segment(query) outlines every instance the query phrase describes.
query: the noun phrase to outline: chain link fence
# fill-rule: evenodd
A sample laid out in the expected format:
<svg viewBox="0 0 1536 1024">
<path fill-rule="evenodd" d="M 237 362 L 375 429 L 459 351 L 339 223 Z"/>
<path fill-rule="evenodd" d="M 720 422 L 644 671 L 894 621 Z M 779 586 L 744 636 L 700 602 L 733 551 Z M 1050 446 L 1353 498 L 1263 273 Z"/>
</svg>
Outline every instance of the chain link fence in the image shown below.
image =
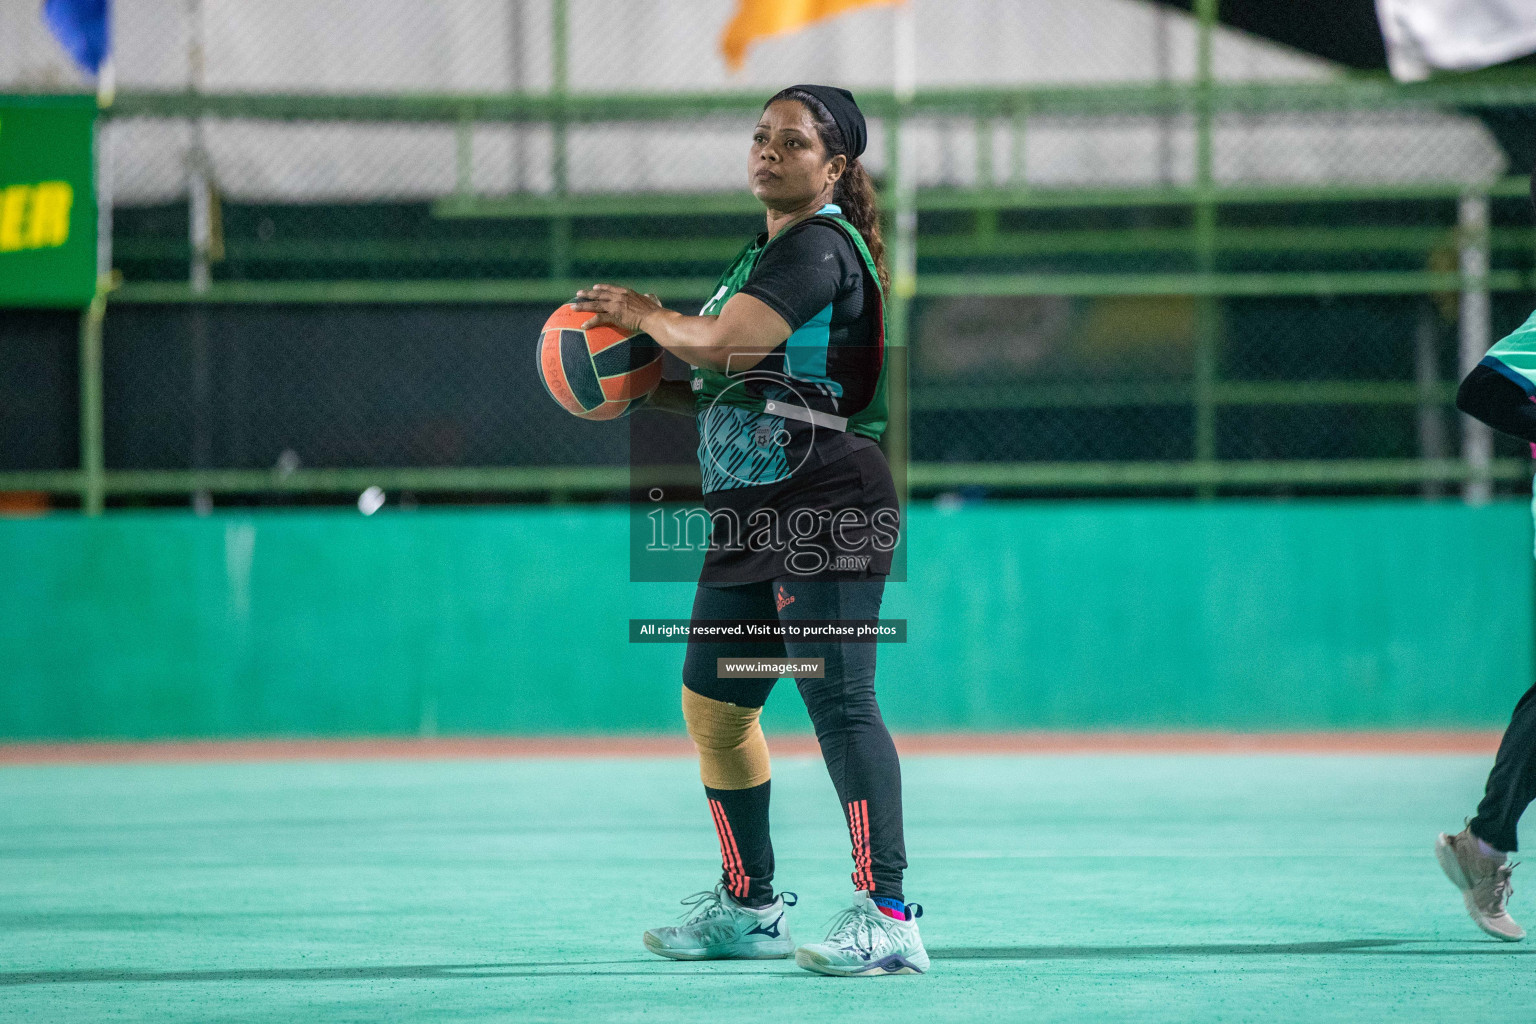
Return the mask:
<svg viewBox="0 0 1536 1024">
<path fill-rule="evenodd" d="M 575 287 L 599 279 L 646 284 L 688 309 L 762 220 L 744 186 L 746 140 L 760 100 L 789 81 L 833 79 L 858 89 L 872 117 L 866 162 L 890 209 L 906 194 L 916 214 L 914 295 L 898 309 L 911 346 L 910 459 L 917 491 L 983 486 L 1006 493 L 1209 490 L 1384 492 L 1432 488 L 1465 475 L 1469 447 L 1451 400 L 1466 356 L 1463 290 L 1491 289 L 1493 317 L 1476 329 L 1490 342 L 1522 321 L 1532 305 L 1533 236 L 1519 125 L 1536 128 L 1536 83 L 1395 90 L 1347 82 L 1326 63 L 1232 31 L 1213 34 L 1211 91 L 1195 86 L 1198 28 L 1189 16 L 1134 0 L 915 0 L 917 100 L 899 106 L 890 92 L 896 35 L 892 8 L 875 6 L 757 46 L 733 73 L 718 49 L 733 3 L 577 0 L 399 0 L 326 12 L 296 0 L 249 6 L 228 0 L 148 0 L 118 11 L 119 100 L 102 132 L 115 201 L 114 261 L 126 279 L 105 320 L 105 468 L 139 491 L 192 489 L 183 473 L 517 469 L 563 470 L 564 490 L 610 491 L 627 455 L 623 429 L 565 417 L 533 380 L 530 348 L 543 315 Z M 0 380 L 53 381 L 0 411 L 0 472 L 70 470 L 79 466 L 73 327 L 54 321 L 0 331 Z M 0 58 L 19 45 L 6 88 L 60 87 L 70 72 L 24 45 L 31 25 L 0 11 Z M 1525 453 L 1501 439 L 1476 473 L 1519 487 Z M 1246 483 L 1186 470 L 1242 462 Z M 1486 280 L 1459 276 L 1469 250 L 1488 260 Z M 1487 227 L 1466 224 L 1465 196 L 1482 203 Z M 244 476 L 224 490 L 267 486 Z"/>
<path fill-rule="evenodd" d="M 1191 461 L 1197 454 L 1197 300 L 1190 297 L 1031 298 L 1010 299 L 946 299 L 921 304 L 914 343 L 912 457 L 916 463 Z M 1398 460 L 1454 458 L 1461 450 L 1461 418 L 1451 406 L 1459 369 L 1457 326 L 1434 296 L 1229 298 L 1216 305 L 1220 323 L 1218 364 L 1212 383 L 1216 458 L 1223 460 Z M 1530 312 L 1536 293 L 1503 296 L 1495 309 L 1495 332 L 1512 331 Z M 1506 439 L 1499 442 L 1498 454 L 1515 458 L 1522 447 Z"/>
<path fill-rule="evenodd" d="M 123 305 L 109 317 L 105 366 L 107 463 L 111 471 L 385 469 L 400 467 L 623 467 L 628 455 L 626 430 L 572 419 L 549 402 L 529 372 L 528 344 L 547 310 L 540 306 L 434 304 L 418 306 Z M 1197 457 L 1193 327 L 1195 300 L 1185 297 L 1116 298 L 930 299 L 917 304 L 911 380 L 911 461 L 920 464 L 1182 463 Z M 1221 302 L 1223 349 L 1215 396 L 1216 458 L 1223 460 L 1402 460 L 1455 458 L 1461 447 L 1461 421 L 1449 404 L 1456 377 L 1456 330 L 1430 297 L 1241 299 Z M 35 470 L 76 466 L 73 328 L 68 322 L 45 324 L 34 335 L 14 334 L 0 350 L 10 382 L 29 382 L 5 403 L 4 469 Z M 1497 304 L 1498 331 L 1522 320 L 1536 294 L 1511 294 Z M 1519 457 L 1519 445 L 1500 441 L 1498 456 Z"/>
<path fill-rule="evenodd" d="M 325 306 L 310 308 L 255 306 L 128 307 L 115 314 L 107 345 L 106 385 L 108 390 L 107 464 L 126 469 L 230 469 L 587 464 L 622 463 L 624 452 L 613 432 L 578 422 L 550 403 L 532 374 L 529 344 L 543 322 L 542 310 L 433 305 L 429 307 Z"/>
<path fill-rule="evenodd" d="M 138 0 L 117 10 L 113 30 L 118 86 L 126 90 L 202 90 L 226 93 L 364 94 L 545 92 L 554 86 L 558 68 L 553 49 L 562 20 L 568 45 L 565 78 L 572 92 L 771 92 L 789 81 L 835 79 L 853 88 L 890 88 L 896 32 L 890 7 L 871 6 L 752 46 L 741 69 L 729 68 L 720 45 L 737 0 L 376 0 L 367 4 L 316 4 L 309 0 Z M 1198 26 L 1188 14 L 1138 0 L 911 0 L 918 40 L 915 71 L 918 88 L 1192 82 L 1197 76 Z M 0 9 L 0 89 L 55 92 L 87 84 L 48 36 L 34 4 L 9 4 Z M 1339 76 L 1328 62 L 1237 31 L 1218 29 L 1213 38 L 1213 73 L 1219 81 L 1318 81 Z"/>
</svg>

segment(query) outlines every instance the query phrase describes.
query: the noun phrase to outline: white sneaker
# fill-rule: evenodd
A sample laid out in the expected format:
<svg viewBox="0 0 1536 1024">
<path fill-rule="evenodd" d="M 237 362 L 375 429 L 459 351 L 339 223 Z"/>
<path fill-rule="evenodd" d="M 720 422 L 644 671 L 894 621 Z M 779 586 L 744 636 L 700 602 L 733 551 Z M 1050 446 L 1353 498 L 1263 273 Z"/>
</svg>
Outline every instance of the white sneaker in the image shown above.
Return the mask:
<svg viewBox="0 0 1536 1024">
<path fill-rule="evenodd" d="M 1436 857 L 1445 874 L 1462 892 L 1465 906 L 1474 923 L 1487 934 L 1505 941 L 1521 941 L 1526 933 L 1507 913 L 1506 904 L 1512 893 L 1510 875 L 1514 865 L 1508 864 L 1506 856 L 1491 857 L 1482 852 L 1475 837 L 1467 829 L 1455 835 L 1440 834 L 1435 845 Z"/>
<path fill-rule="evenodd" d="M 908 906 L 913 920 L 899 921 L 883 913 L 866 891 L 856 892 L 853 905 L 839 914 L 832 922 L 828 936 L 823 942 L 801 946 L 795 953 L 796 965 L 820 974 L 847 977 L 924 973 L 931 963 L 922 943 L 915 918 L 921 916 L 922 908 L 914 903 Z"/>
<path fill-rule="evenodd" d="M 690 909 L 683 924 L 647 930 L 642 937 L 646 948 L 657 955 L 679 960 L 754 959 L 786 958 L 794 954 L 795 946 L 784 919 L 786 908 L 796 904 L 795 893 L 783 892 L 767 907 L 756 909 L 740 905 L 727 893 L 722 882 L 714 890 L 696 893 L 681 902 Z"/>
</svg>

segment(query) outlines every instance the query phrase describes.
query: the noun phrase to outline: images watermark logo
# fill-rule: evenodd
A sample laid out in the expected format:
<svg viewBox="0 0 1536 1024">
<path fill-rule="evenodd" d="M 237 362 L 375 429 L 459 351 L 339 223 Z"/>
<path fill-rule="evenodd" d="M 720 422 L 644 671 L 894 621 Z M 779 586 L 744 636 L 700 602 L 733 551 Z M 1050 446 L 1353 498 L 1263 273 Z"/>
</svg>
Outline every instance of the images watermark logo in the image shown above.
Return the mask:
<svg viewBox="0 0 1536 1024">
<path fill-rule="evenodd" d="M 879 575 L 891 583 L 905 578 L 902 499 L 905 489 L 905 418 L 888 427 L 883 421 L 887 404 L 873 382 L 861 384 L 838 367 L 858 363 L 859 354 L 845 345 L 828 348 L 794 338 L 766 357 L 779 363 L 770 369 L 759 363 L 731 373 L 694 373 L 689 380 L 696 412 L 691 425 L 679 417 L 643 413 L 630 417 L 630 572 L 634 581 L 695 581 L 703 571 L 723 580 L 739 570 L 758 574 L 757 578 Z M 889 386 L 905 389 L 906 350 L 892 347 L 881 351 Z"/>
</svg>

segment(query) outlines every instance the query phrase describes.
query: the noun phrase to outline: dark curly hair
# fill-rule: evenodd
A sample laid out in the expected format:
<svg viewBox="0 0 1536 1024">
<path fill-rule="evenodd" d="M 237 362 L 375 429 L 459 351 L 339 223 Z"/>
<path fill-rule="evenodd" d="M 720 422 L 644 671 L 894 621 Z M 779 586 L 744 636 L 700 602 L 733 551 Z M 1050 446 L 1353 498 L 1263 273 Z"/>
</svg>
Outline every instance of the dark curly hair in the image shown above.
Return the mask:
<svg viewBox="0 0 1536 1024">
<path fill-rule="evenodd" d="M 837 155 L 848 157 L 846 169 L 834 187 L 833 202 L 842 208 L 844 217 L 857 228 L 863 237 L 875 264 L 881 286 L 888 290 L 889 284 L 877 197 L 873 182 L 858 158 L 849 156 L 847 143 L 827 107 L 811 93 L 788 87 L 767 100 L 764 108 L 779 100 L 792 100 L 803 104 L 811 114 L 820 139 L 830 158 Z"/>
</svg>

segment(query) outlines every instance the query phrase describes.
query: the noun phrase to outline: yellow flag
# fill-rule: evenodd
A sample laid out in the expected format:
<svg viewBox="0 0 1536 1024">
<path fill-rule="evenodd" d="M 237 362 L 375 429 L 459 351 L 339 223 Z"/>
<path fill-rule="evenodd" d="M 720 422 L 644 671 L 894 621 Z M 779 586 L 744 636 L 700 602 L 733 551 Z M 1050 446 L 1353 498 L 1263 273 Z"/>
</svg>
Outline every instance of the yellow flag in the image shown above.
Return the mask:
<svg viewBox="0 0 1536 1024">
<path fill-rule="evenodd" d="M 814 22 L 839 15 L 853 9 L 880 4 L 902 3 L 907 0 L 738 0 L 737 10 L 721 39 L 721 49 L 731 70 L 736 71 L 742 67 L 749 47 L 757 40 L 796 31 Z"/>
</svg>

